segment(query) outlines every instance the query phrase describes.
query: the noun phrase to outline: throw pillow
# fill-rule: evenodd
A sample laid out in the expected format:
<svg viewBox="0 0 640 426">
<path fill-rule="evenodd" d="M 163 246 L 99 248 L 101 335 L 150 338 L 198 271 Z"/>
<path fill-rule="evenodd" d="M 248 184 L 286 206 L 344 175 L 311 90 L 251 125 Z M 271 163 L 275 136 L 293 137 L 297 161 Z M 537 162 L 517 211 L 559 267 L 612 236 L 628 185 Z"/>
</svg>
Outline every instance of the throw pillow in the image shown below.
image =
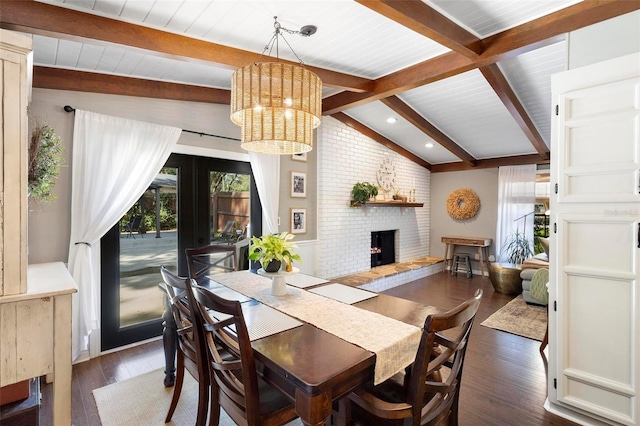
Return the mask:
<svg viewBox="0 0 640 426">
<path fill-rule="evenodd" d="M 550 240 L 549 238 L 539 237 L 538 238 L 543 248 L 544 252 L 548 255 L 549 255 L 549 244 Z"/>
<path fill-rule="evenodd" d="M 545 268 L 541 268 L 536 271 L 531 280 L 530 295 L 531 297 L 540 302 L 546 304 L 548 303 L 548 291 L 547 284 L 549 281 L 549 270 Z"/>
</svg>

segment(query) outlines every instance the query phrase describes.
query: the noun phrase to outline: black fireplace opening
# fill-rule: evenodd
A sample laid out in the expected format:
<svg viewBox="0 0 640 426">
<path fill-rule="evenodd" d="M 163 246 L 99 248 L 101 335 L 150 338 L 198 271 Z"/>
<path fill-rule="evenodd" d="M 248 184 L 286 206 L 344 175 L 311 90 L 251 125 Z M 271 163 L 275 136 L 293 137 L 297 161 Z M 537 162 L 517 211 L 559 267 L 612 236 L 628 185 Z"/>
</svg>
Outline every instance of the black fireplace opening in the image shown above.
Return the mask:
<svg viewBox="0 0 640 426">
<path fill-rule="evenodd" d="M 389 230 L 387 231 L 379 231 L 371 232 L 371 267 L 381 266 L 382 265 L 391 264 L 395 262 L 395 230 Z"/>
</svg>

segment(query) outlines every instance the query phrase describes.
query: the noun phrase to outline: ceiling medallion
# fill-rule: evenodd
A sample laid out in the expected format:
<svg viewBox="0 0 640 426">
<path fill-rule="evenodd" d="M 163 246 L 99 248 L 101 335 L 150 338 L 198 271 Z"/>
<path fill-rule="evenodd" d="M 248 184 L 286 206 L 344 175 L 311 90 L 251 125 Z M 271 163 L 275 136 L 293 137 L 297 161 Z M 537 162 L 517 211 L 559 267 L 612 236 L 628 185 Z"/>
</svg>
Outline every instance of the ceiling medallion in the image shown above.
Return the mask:
<svg viewBox="0 0 640 426">
<path fill-rule="evenodd" d="M 274 16 L 274 32 L 273 36 L 263 51 L 262 57 L 266 51 L 276 48 L 276 62 L 257 62 L 240 68 L 233 73 L 231 84 L 231 120 L 241 127 L 241 147 L 248 151 L 272 154 L 298 154 L 311 151 L 313 146 L 313 130 L 321 123 L 322 105 L 322 82 L 318 76 L 305 68 L 295 52 L 291 49 L 301 65 L 279 62 L 278 51 L 278 41 L 280 37 L 289 45 L 284 38 L 281 31 L 306 36 L 315 33 L 315 26 L 305 26 L 302 31 L 293 31 L 282 27 Z"/>
</svg>

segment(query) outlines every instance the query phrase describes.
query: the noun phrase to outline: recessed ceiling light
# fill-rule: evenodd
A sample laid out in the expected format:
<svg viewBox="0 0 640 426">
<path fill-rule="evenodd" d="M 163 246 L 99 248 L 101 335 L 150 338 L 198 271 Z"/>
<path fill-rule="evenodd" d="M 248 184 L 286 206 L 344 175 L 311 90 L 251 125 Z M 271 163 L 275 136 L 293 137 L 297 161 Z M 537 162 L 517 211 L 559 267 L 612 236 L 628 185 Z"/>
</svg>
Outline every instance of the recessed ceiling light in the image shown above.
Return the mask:
<svg viewBox="0 0 640 426">
<path fill-rule="evenodd" d="M 434 144 L 430 142 L 428 143 L 426 143 L 425 146 L 427 148 L 433 148 Z"/>
<path fill-rule="evenodd" d="M 394 117 L 390 117 L 386 119 L 387 123 L 388 123 L 392 124 L 397 122 L 397 119 Z"/>
</svg>

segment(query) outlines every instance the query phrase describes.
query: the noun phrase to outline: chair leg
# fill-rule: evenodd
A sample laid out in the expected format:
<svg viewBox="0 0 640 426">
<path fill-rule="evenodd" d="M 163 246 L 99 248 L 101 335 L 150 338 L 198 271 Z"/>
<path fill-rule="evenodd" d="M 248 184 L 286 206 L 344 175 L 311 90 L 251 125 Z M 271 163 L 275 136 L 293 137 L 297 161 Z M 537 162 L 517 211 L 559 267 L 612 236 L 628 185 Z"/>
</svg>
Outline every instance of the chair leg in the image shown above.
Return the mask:
<svg viewBox="0 0 640 426">
<path fill-rule="evenodd" d="M 184 368 L 184 356 L 181 351 L 178 351 L 177 356 L 177 365 L 176 378 L 173 393 L 172 400 L 170 405 L 169 410 L 165 419 L 165 423 L 170 422 L 173 415 L 175 411 L 181 392 L 183 383 L 185 366 Z"/>
<path fill-rule="evenodd" d="M 333 422 L 335 426 L 348 426 L 351 420 L 351 402 L 348 397 L 344 397 L 338 401 L 338 410 L 335 416 L 335 421 Z"/>
<path fill-rule="evenodd" d="M 219 390 L 216 383 L 212 380 L 209 387 L 210 394 L 209 407 L 209 426 L 215 426 L 219 424 L 220 414 L 219 394 Z"/>
</svg>

